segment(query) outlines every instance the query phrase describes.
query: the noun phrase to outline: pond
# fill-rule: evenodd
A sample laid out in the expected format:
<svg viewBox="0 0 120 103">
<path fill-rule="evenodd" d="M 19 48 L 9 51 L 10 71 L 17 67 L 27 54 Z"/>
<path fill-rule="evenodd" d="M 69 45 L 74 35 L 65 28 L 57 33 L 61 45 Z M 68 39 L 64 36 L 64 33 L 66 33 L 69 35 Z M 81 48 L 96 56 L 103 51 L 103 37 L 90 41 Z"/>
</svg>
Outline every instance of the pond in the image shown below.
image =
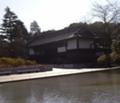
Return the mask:
<svg viewBox="0 0 120 103">
<path fill-rule="evenodd" d="M 120 103 L 120 71 L 108 71 L 106 72 L 100 72 L 88 73 L 64 76 L 53 77 L 40 79 L 28 80 L 29 81 L 12 82 L 0 84 L 0 103 Z"/>
</svg>

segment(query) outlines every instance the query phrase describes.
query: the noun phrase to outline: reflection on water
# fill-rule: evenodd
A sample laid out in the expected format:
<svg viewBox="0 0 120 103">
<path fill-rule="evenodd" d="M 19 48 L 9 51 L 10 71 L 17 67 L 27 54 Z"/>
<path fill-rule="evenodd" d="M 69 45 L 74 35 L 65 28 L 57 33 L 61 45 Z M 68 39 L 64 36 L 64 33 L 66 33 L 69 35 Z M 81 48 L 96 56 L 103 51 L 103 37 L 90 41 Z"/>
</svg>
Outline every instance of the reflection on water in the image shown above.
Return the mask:
<svg viewBox="0 0 120 103">
<path fill-rule="evenodd" d="M 83 74 L 66 76 L 60 77 L 49 78 L 43 79 L 39 79 L 27 81 L 18 82 L 2 84 L 0 86 L 0 103 L 120 103 L 120 72 L 118 71 L 116 72 L 103 72 Z"/>
</svg>

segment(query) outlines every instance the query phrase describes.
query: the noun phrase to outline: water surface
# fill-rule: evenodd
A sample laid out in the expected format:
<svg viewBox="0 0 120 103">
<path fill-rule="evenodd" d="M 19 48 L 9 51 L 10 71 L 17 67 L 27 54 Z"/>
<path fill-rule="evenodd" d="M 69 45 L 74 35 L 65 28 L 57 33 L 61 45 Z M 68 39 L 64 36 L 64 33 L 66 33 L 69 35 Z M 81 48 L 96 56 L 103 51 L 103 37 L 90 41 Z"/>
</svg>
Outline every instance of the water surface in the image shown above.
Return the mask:
<svg viewBox="0 0 120 103">
<path fill-rule="evenodd" d="M 31 80 L 27 81 L 15 82 L 10 83 L 0 84 L 0 103 L 120 103 L 120 71 L 116 71 L 118 72 L 102 72 L 90 73 L 73 75 L 57 77 L 41 79 Z"/>
</svg>

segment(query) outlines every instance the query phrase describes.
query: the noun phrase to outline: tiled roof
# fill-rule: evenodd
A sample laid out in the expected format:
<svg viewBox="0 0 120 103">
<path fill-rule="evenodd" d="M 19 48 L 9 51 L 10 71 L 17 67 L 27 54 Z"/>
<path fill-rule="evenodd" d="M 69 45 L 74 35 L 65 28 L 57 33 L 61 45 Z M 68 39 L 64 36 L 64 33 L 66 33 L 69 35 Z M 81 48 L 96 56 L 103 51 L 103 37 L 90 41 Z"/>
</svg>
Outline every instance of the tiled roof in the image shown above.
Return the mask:
<svg viewBox="0 0 120 103">
<path fill-rule="evenodd" d="M 64 40 L 76 37 L 76 36 L 80 38 L 94 38 L 94 34 L 86 28 L 82 27 L 81 28 L 73 29 L 68 28 L 61 30 L 57 31 L 45 32 L 41 33 L 41 35 L 36 37 L 31 43 L 30 46 L 35 46 L 42 45 L 48 43 L 56 42 L 57 41 Z"/>
</svg>

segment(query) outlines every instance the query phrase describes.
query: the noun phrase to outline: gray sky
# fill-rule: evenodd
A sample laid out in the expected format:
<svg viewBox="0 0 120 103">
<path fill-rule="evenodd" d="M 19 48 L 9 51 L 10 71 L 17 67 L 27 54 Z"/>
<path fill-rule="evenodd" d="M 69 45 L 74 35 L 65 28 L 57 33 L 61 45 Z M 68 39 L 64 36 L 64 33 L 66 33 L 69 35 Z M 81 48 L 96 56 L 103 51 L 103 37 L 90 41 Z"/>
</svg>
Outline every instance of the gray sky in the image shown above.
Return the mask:
<svg viewBox="0 0 120 103">
<path fill-rule="evenodd" d="M 0 0 L 0 23 L 2 22 L 1 19 L 2 19 L 5 12 L 4 9 L 5 11 L 6 6 L 9 6 L 12 12 L 16 13 L 16 14 L 21 21 L 23 21 L 28 30 L 29 30 L 30 24 L 33 20 L 36 20 L 38 23 L 42 31 L 53 29 L 58 30 L 56 29 L 61 29 L 65 27 L 74 22 L 78 22 L 83 21 L 83 22 L 91 20 L 91 16 L 92 12 L 91 13 L 92 3 L 95 1 L 102 3 L 104 3 L 105 0 Z"/>
</svg>

